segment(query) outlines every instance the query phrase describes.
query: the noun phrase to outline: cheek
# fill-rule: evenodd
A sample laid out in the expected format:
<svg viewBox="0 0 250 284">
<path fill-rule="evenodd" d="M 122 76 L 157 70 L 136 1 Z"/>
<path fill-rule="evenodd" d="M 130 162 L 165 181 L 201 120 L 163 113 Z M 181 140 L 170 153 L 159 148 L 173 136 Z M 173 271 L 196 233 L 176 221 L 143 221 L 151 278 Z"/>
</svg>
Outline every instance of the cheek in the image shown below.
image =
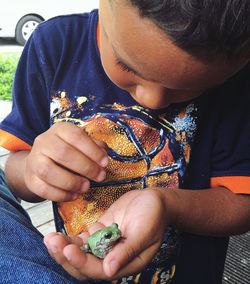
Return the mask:
<svg viewBox="0 0 250 284">
<path fill-rule="evenodd" d="M 133 87 L 137 84 L 136 79 L 133 75 L 125 71 L 124 71 L 117 65 L 114 57 L 112 51 L 106 48 L 101 48 L 100 51 L 102 64 L 105 71 L 105 72 L 112 82 L 120 88 L 130 92 Z"/>
</svg>

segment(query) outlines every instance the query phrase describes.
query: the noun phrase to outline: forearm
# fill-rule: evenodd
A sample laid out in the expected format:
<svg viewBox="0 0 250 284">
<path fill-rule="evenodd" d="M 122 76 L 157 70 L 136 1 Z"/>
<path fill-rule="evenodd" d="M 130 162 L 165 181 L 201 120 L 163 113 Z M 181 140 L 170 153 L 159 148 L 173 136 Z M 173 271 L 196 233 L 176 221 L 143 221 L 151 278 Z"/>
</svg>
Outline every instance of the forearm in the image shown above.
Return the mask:
<svg viewBox="0 0 250 284">
<path fill-rule="evenodd" d="M 183 231 L 196 234 L 215 236 L 226 236 L 243 233 L 250 230 L 250 196 L 234 194 L 230 190 L 223 188 L 212 188 L 214 189 L 202 190 L 181 190 L 183 189 L 170 190 L 163 192 L 165 199 L 166 212 L 170 210 L 170 222 L 176 227 Z"/>
<path fill-rule="evenodd" d="M 13 193 L 18 197 L 29 202 L 39 202 L 43 200 L 43 199 L 39 197 L 30 191 L 27 187 L 24 180 L 26 164 L 26 158 L 29 153 L 29 151 L 20 151 L 18 152 L 10 153 L 8 160 L 7 160 L 5 169 L 6 177 L 8 183 Z"/>
</svg>

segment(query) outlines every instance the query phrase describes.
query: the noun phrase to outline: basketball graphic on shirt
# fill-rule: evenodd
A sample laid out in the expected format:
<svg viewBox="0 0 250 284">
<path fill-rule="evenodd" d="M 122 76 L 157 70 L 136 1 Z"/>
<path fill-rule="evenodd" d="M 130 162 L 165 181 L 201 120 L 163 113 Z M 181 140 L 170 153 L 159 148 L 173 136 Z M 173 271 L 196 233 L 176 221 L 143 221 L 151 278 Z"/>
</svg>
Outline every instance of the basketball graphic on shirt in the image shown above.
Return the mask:
<svg viewBox="0 0 250 284">
<path fill-rule="evenodd" d="M 189 160 L 190 144 L 190 138 L 196 127 L 195 121 L 190 114 L 194 111 L 193 105 L 177 111 L 173 121 L 169 121 L 165 113 L 153 116 L 146 110 L 139 106 L 131 106 L 127 107 L 115 103 L 111 105 L 102 105 L 98 108 L 91 104 L 91 99 L 83 97 L 78 97 L 75 102 L 71 102 L 64 91 L 56 95 L 51 105 L 51 114 L 52 122 L 56 123 L 61 121 L 74 123 L 87 132 L 89 136 L 96 140 L 106 143 L 108 150 L 109 162 L 106 170 L 107 174 L 105 180 L 99 183 L 91 182 L 91 186 L 87 193 L 83 194 L 74 201 L 57 203 L 57 208 L 61 222 L 57 227 L 71 235 L 76 235 L 88 230 L 116 200 L 124 194 L 132 190 L 142 190 L 146 188 L 153 188 L 160 187 L 164 189 L 179 188 L 187 164 Z M 170 227 L 165 233 L 161 247 L 151 264 L 158 269 L 156 274 L 155 268 L 146 270 L 148 277 L 155 280 L 151 283 L 167 283 L 174 276 L 169 272 L 173 266 L 174 260 L 178 252 L 179 240 L 178 232 Z M 143 273 L 129 279 L 129 283 L 144 283 Z"/>
<path fill-rule="evenodd" d="M 149 187 L 159 187 L 174 188 L 178 187 L 178 171 L 179 165 L 174 160 L 168 145 L 168 140 L 164 137 L 162 132 L 151 127 L 138 119 L 126 116 L 121 116 L 117 119 L 107 116 L 96 115 L 86 120 L 84 128 L 87 133 L 94 139 L 105 142 L 108 146 L 109 162 L 107 169 L 107 175 L 105 181 L 98 183 L 91 182 L 91 189 L 75 201 L 59 204 L 59 211 L 63 219 L 67 233 L 75 235 L 87 230 L 92 223 L 96 222 L 106 209 L 117 199 L 122 195 L 127 192 L 134 189 L 141 189 Z M 68 209 L 72 206 L 72 210 Z"/>
</svg>

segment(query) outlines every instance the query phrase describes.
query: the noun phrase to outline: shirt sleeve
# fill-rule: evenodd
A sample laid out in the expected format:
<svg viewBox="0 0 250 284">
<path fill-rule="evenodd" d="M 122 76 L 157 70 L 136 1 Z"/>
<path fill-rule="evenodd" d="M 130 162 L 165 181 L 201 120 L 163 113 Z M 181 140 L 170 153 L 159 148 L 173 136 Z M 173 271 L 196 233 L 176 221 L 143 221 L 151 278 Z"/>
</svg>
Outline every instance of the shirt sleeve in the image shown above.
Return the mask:
<svg viewBox="0 0 250 284">
<path fill-rule="evenodd" d="M 239 81 L 240 84 L 235 84 L 227 89 L 224 96 L 223 101 L 220 102 L 222 106 L 220 109 L 215 130 L 213 145 L 211 169 L 211 187 L 222 186 L 231 190 L 232 192 L 242 194 L 250 194 L 250 113 L 249 109 L 250 103 L 250 84 L 249 75 L 247 75 L 248 79 Z"/>
<path fill-rule="evenodd" d="M 36 136 L 43 132 L 49 128 L 49 104 L 50 82 L 51 74 L 50 67 L 47 60 L 44 58 L 39 41 L 40 41 L 39 31 L 34 31 L 28 42 L 26 44 L 18 64 L 13 85 L 13 89 L 12 93 L 13 99 L 13 105 L 12 110 L 8 116 L 0 123 L 0 146 L 12 151 L 25 150 L 30 149 Z"/>
</svg>

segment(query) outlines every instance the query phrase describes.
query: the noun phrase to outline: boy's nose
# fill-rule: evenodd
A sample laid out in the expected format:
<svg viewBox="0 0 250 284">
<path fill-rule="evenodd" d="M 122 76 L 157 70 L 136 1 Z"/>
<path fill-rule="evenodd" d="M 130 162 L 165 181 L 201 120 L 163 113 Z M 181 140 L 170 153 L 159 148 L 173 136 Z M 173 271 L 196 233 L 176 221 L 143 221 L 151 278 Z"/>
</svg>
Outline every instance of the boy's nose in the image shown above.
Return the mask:
<svg viewBox="0 0 250 284">
<path fill-rule="evenodd" d="M 133 96 L 136 101 L 143 106 L 148 108 L 155 109 L 161 108 L 166 106 L 170 103 L 168 103 L 167 89 L 162 86 L 160 86 L 156 84 L 150 83 L 151 84 L 137 85 L 135 88 Z"/>
</svg>

